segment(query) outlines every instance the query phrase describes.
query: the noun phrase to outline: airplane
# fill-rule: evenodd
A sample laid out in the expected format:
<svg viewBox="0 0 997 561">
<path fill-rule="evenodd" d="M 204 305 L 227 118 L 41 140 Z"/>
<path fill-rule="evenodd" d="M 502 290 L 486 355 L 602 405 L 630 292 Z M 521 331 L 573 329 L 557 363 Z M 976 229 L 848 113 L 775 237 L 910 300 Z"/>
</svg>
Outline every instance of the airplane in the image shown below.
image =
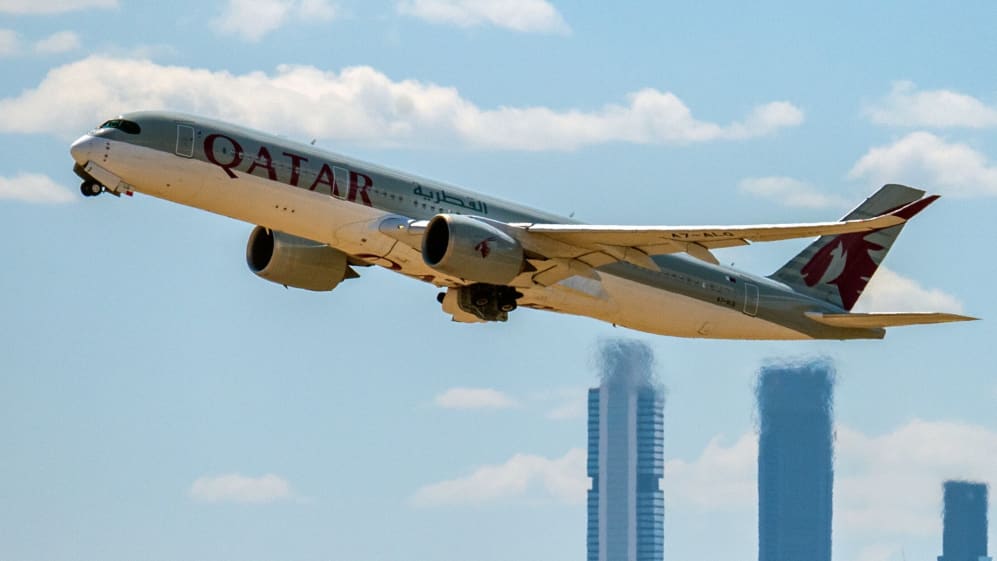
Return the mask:
<svg viewBox="0 0 997 561">
<path fill-rule="evenodd" d="M 436 298 L 453 321 L 471 323 L 505 321 L 517 306 L 583 316 L 644 332 L 688 338 L 782 340 L 883 338 L 887 327 L 977 319 L 949 313 L 854 313 L 850 311 L 907 221 L 939 198 L 921 190 L 894 184 L 886 185 L 837 222 L 736 226 L 638 226 L 590 225 L 449 185 L 353 159 L 306 144 L 207 118 L 166 111 L 142 111 L 115 116 L 78 139 L 69 148 L 84 196 L 142 193 L 254 224 L 246 249 L 247 267 L 258 276 L 283 286 L 329 292 L 345 280 L 358 277 L 357 268 L 379 266 L 442 288 Z M 721 265 L 712 250 L 761 242 L 816 237 L 815 241 L 771 275 L 759 276 Z"/>
</svg>

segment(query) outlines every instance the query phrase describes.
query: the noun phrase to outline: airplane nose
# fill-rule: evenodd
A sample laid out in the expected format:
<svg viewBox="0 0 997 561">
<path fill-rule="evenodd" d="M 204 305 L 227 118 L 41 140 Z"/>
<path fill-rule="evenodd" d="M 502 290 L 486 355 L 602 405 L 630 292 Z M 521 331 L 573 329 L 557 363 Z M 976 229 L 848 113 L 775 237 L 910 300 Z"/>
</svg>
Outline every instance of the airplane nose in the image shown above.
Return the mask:
<svg viewBox="0 0 997 561">
<path fill-rule="evenodd" d="M 70 152 L 75 162 L 81 165 L 85 165 L 87 161 L 91 160 L 95 151 L 96 145 L 100 141 L 95 137 L 88 134 L 82 136 L 73 143 L 70 148 Z"/>
</svg>

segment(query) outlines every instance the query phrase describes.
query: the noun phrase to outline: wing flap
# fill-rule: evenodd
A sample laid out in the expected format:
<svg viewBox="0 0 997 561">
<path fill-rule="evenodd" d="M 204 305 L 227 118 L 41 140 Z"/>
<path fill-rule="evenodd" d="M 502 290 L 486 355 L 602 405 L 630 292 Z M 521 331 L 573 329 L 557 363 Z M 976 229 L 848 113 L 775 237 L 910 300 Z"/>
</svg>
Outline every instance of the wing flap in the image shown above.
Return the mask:
<svg viewBox="0 0 997 561">
<path fill-rule="evenodd" d="M 912 313 L 908 312 L 890 313 L 856 313 L 828 314 L 816 312 L 808 312 L 804 314 L 810 319 L 829 326 L 847 328 L 881 328 L 912 325 L 930 324 L 979 320 L 976 318 L 948 313 Z"/>
</svg>

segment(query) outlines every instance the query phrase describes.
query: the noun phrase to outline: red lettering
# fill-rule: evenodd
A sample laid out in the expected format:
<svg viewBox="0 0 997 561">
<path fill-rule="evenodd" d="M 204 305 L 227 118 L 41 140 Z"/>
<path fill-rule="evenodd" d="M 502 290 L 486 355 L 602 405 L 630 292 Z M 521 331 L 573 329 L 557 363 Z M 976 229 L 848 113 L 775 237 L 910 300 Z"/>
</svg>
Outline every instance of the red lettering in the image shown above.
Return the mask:
<svg viewBox="0 0 997 561">
<path fill-rule="evenodd" d="M 349 174 L 349 193 L 347 200 L 356 202 L 358 194 L 360 196 L 362 204 L 373 207 L 368 191 L 373 185 L 373 180 L 367 175 L 351 171 Z M 360 179 L 363 179 L 363 184 L 360 183 Z"/>
<path fill-rule="evenodd" d="M 223 169 L 230 178 L 237 178 L 236 174 L 231 170 L 242 163 L 242 154 L 243 150 L 240 144 L 235 140 L 227 136 L 220 134 L 210 134 L 205 138 L 204 145 L 205 155 L 209 162 Z M 233 153 L 232 160 L 227 163 L 223 163 L 218 160 L 215 151 L 215 147 L 216 141 L 220 138 L 226 140 L 232 145 Z M 223 154 L 228 152 L 223 149 Z"/>
<path fill-rule="evenodd" d="M 291 159 L 292 165 L 290 180 L 290 184 L 293 186 L 298 186 L 300 175 L 300 166 L 302 162 L 309 161 L 305 157 L 295 154 L 287 152 L 283 152 L 283 155 L 288 157 Z"/>
<path fill-rule="evenodd" d="M 257 156 L 246 172 L 252 174 L 254 169 L 260 167 L 267 170 L 269 179 L 275 181 L 277 180 L 276 170 L 273 165 L 272 158 L 268 150 L 265 146 L 261 146 Z"/>
<path fill-rule="evenodd" d="M 332 169 L 324 162 L 321 168 L 309 190 L 315 191 L 318 185 L 323 184 L 328 185 L 331 193 L 335 193 L 335 180 Z"/>
</svg>

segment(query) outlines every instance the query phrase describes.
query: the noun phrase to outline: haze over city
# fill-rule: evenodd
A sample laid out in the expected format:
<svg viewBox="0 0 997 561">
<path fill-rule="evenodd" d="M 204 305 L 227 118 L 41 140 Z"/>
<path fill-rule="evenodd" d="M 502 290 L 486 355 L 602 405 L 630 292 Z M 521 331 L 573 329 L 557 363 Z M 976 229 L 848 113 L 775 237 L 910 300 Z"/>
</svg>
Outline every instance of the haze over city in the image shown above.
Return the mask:
<svg viewBox="0 0 997 561">
<path fill-rule="evenodd" d="M 988 71 L 997 53 L 990 36 L 997 9 L 989 2 L 845 4 L 815 9 L 793 3 L 587 6 L 541 0 L 403 1 L 243 0 L 149 4 L 110 0 L 0 0 L 0 215 L 7 233 L 0 328 L 0 559 L 105 559 L 580 559 L 586 554 L 586 389 L 598 385 L 597 344 L 606 337 L 631 336 L 653 349 L 668 397 L 664 412 L 665 559 L 757 557 L 757 419 L 754 390 L 759 370 L 774 360 L 825 356 L 836 366 L 833 557 L 851 561 L 931 560 L 942 553 L 942 481 L 953 478 L 997 482 L 997 380 L 988 350 L 995 337 L 992 244 L 997 237 L 997 77 Z M 68 143 L 106 119 L 136 109 L 172 109 L 220 118 L 589 222 L 603 224 L 747 224 L 834 220 L 886 182 L 905 183 L 943 196 L 907 227 L 857 306 L 863 311 L 945 311 L 983 317 L 978 323 L 893 329 L 883 342 L 697 342 L 642 334 L 583 318 L 518 309 L 505 324 L 460 325 L 441 312 L 434 288 L 370 267 L 326 295 L 285 289 L 251 275 L 244 260 L 250 225 L 144 196 L 81 198 Z M 717 251 L 722 262 L 767 275 L 805 246 L 802 240 Z"/>
</svg>

